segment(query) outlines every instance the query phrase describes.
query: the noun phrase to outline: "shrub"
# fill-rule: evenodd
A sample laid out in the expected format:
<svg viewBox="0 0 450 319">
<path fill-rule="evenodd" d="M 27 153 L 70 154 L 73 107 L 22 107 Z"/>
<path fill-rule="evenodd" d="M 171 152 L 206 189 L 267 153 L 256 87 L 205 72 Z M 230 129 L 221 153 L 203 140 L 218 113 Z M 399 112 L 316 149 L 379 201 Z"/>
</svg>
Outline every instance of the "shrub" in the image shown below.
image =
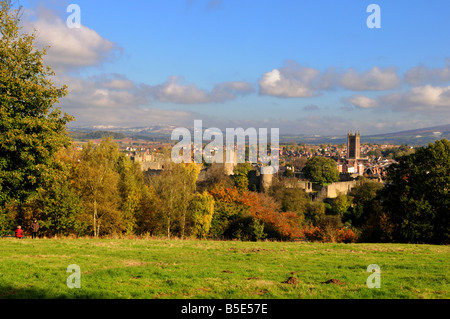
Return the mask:
<svg viewBox="0 0 450 319">
<path fill-rule="evenodd" d="M 338 230 L 337 235 L 337 242 L 349 243 L 354 242 L 356 241 L 357 237 L 356 233 L 351 229 L 348 229 L 342 228 Z"/>
</svg>

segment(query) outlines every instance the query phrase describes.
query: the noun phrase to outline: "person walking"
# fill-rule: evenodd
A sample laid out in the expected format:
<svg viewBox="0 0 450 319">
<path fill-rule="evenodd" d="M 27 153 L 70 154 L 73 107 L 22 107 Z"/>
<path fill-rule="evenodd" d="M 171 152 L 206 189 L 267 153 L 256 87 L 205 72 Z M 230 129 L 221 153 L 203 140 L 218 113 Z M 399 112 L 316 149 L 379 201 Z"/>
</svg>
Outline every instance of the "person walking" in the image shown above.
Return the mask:
<svg viewBox="0 0 450 319">
<path fill-rule="evenodd" d="M 21 239 L 23 239 L 24 234 L 22 228 L 21 230 L 21 226 L 18 226 L 16 230 L 15 229 L 16 238 Z"/>
<path fill-rule="evenodd" d="M 38 219 L 34 219 L 34 220 L 31 226 L 32 234 L 32 239 L 37 238 L 37 234 L 39 229 L 39 224 L 37 220 Z"/>
</svg>

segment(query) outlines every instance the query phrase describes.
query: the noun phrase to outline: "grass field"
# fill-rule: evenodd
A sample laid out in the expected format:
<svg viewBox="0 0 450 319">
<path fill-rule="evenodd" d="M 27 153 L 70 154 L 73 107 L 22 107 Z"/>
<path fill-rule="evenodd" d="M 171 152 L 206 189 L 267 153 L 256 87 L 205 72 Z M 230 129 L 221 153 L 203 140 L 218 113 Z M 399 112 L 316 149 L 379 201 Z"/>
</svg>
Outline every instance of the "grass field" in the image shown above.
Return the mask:
<svg viewBox="0 0 450 319">
<path fill-rule="evenodd" d="M 44 239 L 32 240 L 0 239 L 0 298 L 38 299 L 71 298 L 130 299 L 181 298 L 247 299 L 340 298 L 386 298 L 390 299 L 449 298 L 449 260 L 450 246 L 391 244 L 331 244 L 309 243 L 200 241 L 125 239 Z M 367 288 L 366 280 L 371 274 L 366 271 L 369 264 L 377 264 L 381 270 L 381 288 Z M 67 278 L 72 274 L 67 272 L 67 267 L 72 264 L 79 265 L 81 273 L 81 288 L 68 289 Z M 335 278 L 338 283 L 323 283 Z"/>
</svg>

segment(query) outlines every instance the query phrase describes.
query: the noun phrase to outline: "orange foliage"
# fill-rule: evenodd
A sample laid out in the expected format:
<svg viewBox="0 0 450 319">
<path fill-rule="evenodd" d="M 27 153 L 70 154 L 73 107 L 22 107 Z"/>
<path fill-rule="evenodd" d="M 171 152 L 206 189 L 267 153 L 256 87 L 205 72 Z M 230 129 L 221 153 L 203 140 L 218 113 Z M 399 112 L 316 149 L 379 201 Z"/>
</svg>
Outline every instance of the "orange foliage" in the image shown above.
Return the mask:
<svg viewBox="0 0 450 319">
<path fill-rule="evenodd" d="M 266 194 L 247 191 L 243 191 L 239 192 L 237 188 L 224 188 L 220 187 L 209 191 L 216 201 L 220 201 L 228 203 L 234 203 L 242 205 L 249 209 L 249 215 L 273 226 L 278 233 L 285 239 L 293 239 L 303 237 L 303 232 L 302 227 L 303 217 L 293 212 L 282 212 L 280 204 L 274 199 Z"/>
<path fill-rule="evenodd" d="M 356 241 L 356 237 L 357 237 L 353 230 L 349 229 L 342 228 L 338 230 L 338 232 L 337 241 L 339 242 L 350 243 Z"/>
</svg>

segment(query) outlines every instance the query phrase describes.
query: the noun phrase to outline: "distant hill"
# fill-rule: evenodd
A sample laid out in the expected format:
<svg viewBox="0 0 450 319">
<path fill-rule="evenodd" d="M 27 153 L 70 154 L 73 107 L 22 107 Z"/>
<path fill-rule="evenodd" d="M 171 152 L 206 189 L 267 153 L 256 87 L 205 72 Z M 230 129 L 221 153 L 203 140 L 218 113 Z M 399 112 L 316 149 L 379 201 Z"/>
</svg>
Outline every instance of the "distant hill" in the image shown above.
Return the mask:
<svg viewBox="0 0 450 319">
<path fill-rule="evenodd" d="M 77 131 L 73 132 L 70 132 L 71 137 L 76 140 L 86 140 L 101 139 L 111 137 L 114 139 L 122 139 L 126 137 L 127 136 L 123 133 L 104 131 L 82 132 L 75 132 Z"/>
<path fill-rule="evenodd" d="M 432 127 L 417 129 L 398 132 L 374 135 L 375 136 L 387 137 L 394 136 L 408 136 L 427 135 L 437 133 L 447 134 L 450 133 L 450 124 L 446 124 L 448 125 L 444 125 Z"/>
<path fill-rule="evenodd" d="M 369 136 L 361 136 L 361 141 L 366 142 L 381 143 L 379 142 L 394 144 L 401 144 L 403 143 L 411 145 L 422 145 L 427 144 L 436 140 L 445 138 L 450 139 L 450 124 L 438 126 L 418 129 L 382 134 L 375 135 Z"/>
<path fill-rule="evenodd" d="M 71 135 L 75 140 L 90 139 L 96 139 L 111 136 L 116 139 L 122 139 L 126 137 L 140 140 L 170 142 L 171 133 L 175 127 L 171 125 L 157 125 L 159 126 L 141 127 L 104 127 L 100 126 L 77 128 L 70 129 Z M 440 139 L 446 138 L 450 140 L 450 124 L 390 133 L 371 135 L 365 135 L 363 131 L 361 133 L 361 143 L 392 144 L 406 144 L 414 146 L 422 146 Z M 336 136 L 324 136 L 317 134 L 302 135 L 286 134 L 280 136 L 280 143 L 290 143 L 295 141 L 296 143 L 317 144 L 329 143 L 336 144 L 345 144 L 347 141 L 346 131 L 345 134 Z"/>
</svg>

